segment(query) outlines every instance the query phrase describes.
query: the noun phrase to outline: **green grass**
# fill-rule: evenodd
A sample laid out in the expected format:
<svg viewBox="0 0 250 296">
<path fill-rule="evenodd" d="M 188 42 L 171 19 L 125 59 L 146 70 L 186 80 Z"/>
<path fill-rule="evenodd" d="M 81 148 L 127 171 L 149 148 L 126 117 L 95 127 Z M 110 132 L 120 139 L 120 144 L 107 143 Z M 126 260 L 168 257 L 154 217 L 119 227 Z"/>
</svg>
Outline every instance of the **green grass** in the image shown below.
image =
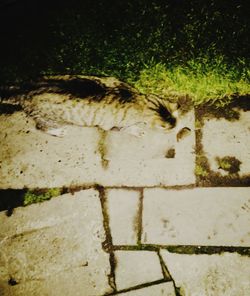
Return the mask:
<svg viewBox="0 0 250 296">
<path fill-rule="evenodd" d="M 21 26 L 15 27 L 16 31 L 14 36 L 10 25 L 9 33 L 3 34 L 3 40 L 1 44 L 0 82 L 12 84 L 36 78 L 42 75 L 72 74 L 113 76 L 119 79 L 132 84 L 142 92 L 147 93 L 151 92 L 167 98 L 171 97 L 190 96 L 194 105 L 209 103 L 220 107 L 228 104 L 234 95 L 245 95 L 250 93 L 249 80 L 250 67 L 249 53 L 250 49 L 249 34 L 249 19 L 247 8 L 247 3 L 231 1 L 185 1 L 180 5 L 178 1 L 112 1 L 110 6 L 104 1 L 74 0 L 70 8 L 65 2 L 45 10 L 38 19 L 35 13 L 28 18 L 21 14 L 16 21 Z M 7 28 L 5 19 L 1 17 L 2 25 Z"/>
<path fill-rule="evenodd" d="M 24 206 L 26 206 L 35 203 L 39 203 L 52 198 L 60 195 L 61 194 L 61 190 L 57 188 L 52 188 L 50 189 L 45 190 L 41 191 L 33 190 L 28 190 L 24 195 L 24 203 L 23 201 Z"/>
<path fill-rule="evenodd" d="M 197 59 L 191 60 L 184 65 L 171 66 L 161 63 L 159 63 L 153 66 L 146 66 L 140 73 L 138 80 L 134 81 L 130 80 L 133 85 L 143 93 L 153 93 L 166 98 L 177 98 L 180 96 L 188 96 L 192 101 L 194 105 L 201 105 L 205 103 L 211 104 L 221 108 L 231 102 L 233 96 L 250 94 L 250 69 L 244 66 L 242 71 L 240 67 L 230 66 L 224 61 L 222 57 L 218 57 L 211 60 L 208 58 Z"/>
</svg>

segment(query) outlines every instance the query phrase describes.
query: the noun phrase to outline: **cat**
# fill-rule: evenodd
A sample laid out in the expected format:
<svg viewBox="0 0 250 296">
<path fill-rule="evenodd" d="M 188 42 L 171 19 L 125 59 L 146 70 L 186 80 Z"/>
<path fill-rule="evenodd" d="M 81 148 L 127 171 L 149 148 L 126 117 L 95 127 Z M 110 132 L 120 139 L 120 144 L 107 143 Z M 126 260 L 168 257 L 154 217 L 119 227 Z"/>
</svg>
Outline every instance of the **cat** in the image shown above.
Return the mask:
<svg viewBox="0 0 250 296">
<path fill-rule="evenodd" d="M 20 106 L 28 116 L 34 119 L 37 129 L 41 130 L 51 135 L 61 137 L 65 135 L 65 131 L 64 127 L 71 124 L 79 126 L 93 126 L 98 127 L 105 131 L 112 130 L 121 130 L 140 137 L 144 132 L 144 128 L 153 128 L 169 130 L 175 127 L 178 115 L 178 106 L 177 104 L 152 94 L 147 95 L 139 93 L 136 89 L 112 77 L 76 76 L 65 75 L 63 76 L 55 76 L 45 77 L 35 82 L 30 82 L 20 86 L 4 87 L 0 89 L 0 103 Z"/>
</svg>

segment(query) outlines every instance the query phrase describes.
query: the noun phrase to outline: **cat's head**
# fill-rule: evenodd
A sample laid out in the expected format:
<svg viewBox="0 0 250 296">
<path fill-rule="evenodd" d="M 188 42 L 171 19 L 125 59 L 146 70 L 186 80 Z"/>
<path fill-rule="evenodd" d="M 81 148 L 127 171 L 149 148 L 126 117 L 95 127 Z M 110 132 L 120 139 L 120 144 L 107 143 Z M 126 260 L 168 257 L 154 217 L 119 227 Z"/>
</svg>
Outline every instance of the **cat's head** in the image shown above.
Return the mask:
<svg viewBox="0 0 250 296">
<path fill-rule="evenodd" d="M 154 111 L 156 116 L 157 116 L 157 124 L 156 126 L 161 129 L 165 129 L 168 130 L 173 128 L 176 126 L 179 115 L 179 109 L 180 107 L 178 103 L 170 101 L 171 100 L 164 99 L 154 95 L 149 95 L 148 97 L 149 109 L 153 110 Z"/>
</svg>

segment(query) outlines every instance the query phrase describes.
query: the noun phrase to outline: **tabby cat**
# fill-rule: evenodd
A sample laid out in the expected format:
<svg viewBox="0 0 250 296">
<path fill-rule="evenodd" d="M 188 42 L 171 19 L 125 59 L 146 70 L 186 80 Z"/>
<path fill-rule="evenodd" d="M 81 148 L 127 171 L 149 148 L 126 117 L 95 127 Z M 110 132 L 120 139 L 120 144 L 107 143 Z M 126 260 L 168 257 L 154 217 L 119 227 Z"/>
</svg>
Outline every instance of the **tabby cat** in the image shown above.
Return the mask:
<svg viewBox="0 0 250 296">
<path fill-rule="evenodd" d="M 0 89 L 0 98 L 1 104 L 16 105 L 23 109 L 27 115 L 35 120 L 37 128 L 50 134 L 56 136 L 64 136 L 64 131 L 63 127 L 70 124 L 81 126 L 97 126 L 104 130 L 123 130 L 135 135 L 140 136 L 144 128 L 157 128 L 169 130 L 176 125 L 177 109 L 177 104 L 162 99 L 154 95 L 147 95 L 141 94 L 136 90 L 130 86 L 114 78 L 110 77 L 74 76 L 64 75 L 66 76 L 57 76 L 45 77 L 35 82 L 27 83 L 17 87 L 6 87 Z"/>
</svg>

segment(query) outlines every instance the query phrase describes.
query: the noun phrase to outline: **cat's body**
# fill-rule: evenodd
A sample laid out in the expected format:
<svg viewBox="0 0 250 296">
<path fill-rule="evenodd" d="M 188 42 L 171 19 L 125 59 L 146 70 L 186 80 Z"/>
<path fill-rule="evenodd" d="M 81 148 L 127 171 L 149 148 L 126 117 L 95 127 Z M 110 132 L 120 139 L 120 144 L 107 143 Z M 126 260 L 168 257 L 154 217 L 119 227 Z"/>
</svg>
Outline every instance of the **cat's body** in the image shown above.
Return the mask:
<svg viewBox="0 0 250 296">
<path fill-rule="evenodd" d="M 176 119 L 174 115 L 177 107 L 172 103 L 153 95 L 142 95 L 130 86 L 119 81 L 114 78 L 102 78 L 82 76 L 53 76 L 55 77 L 45 78 L 38 82 L 25 85 L 18 88 L 13 87 L 0 91 L 0 99 L 2 103 L 15 104 L 20 104 L 26 114 L 30 116 L 35 120 L 37 128 L 47 132 L 53 135 L 60 136 L 59 129 L 64 126 L 70 124 L 81 126 L 97 126 L 105 130 L 118 129 L 116 130 L 126 129 L 136 134 L 144 127 L 170 129 L 174 127 L 176 123 Z"/>
</svg>

